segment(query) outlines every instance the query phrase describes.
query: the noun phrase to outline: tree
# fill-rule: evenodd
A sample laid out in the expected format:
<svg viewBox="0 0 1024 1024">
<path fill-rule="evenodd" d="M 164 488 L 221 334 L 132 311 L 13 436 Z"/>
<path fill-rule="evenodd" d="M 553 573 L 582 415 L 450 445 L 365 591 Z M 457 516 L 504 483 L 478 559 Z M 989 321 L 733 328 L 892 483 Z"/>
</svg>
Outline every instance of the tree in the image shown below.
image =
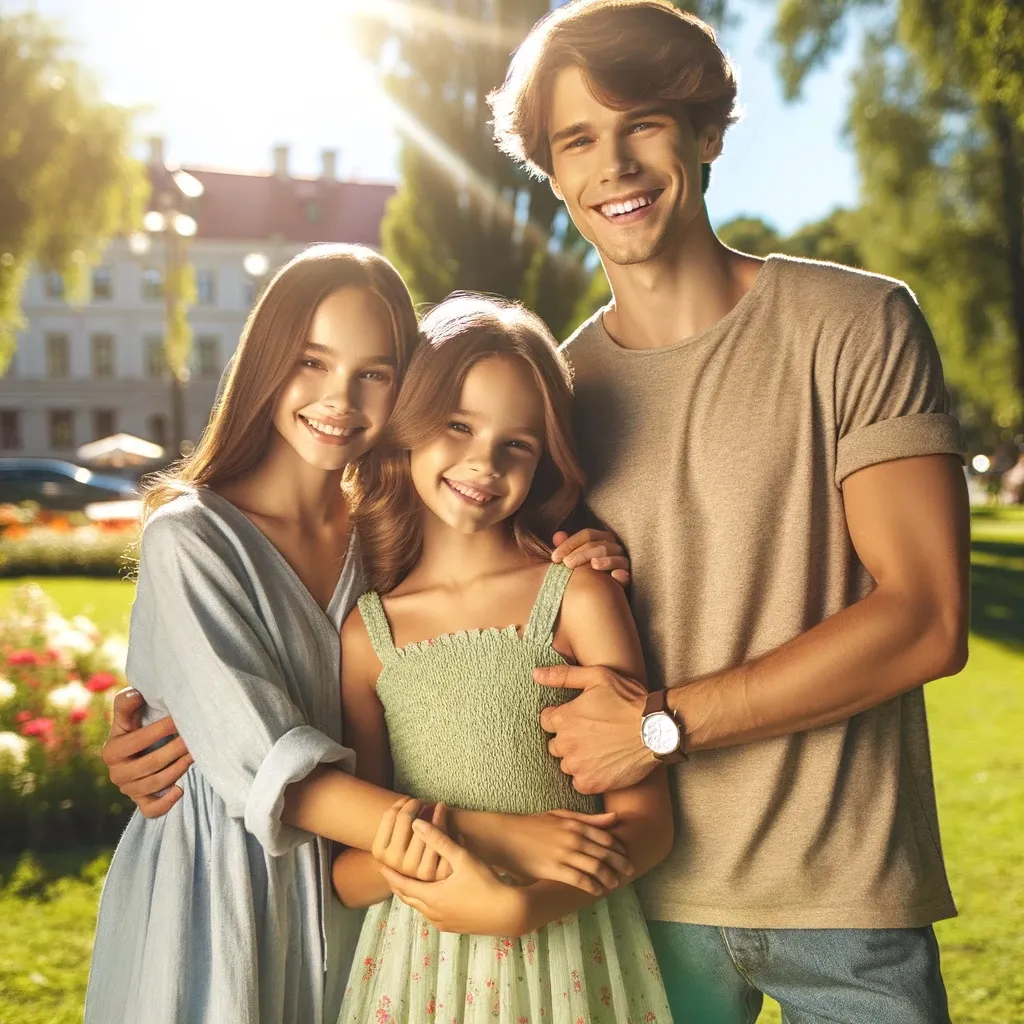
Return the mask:
<svg viewBox="0 0 1024 1024">
<path fill-rule="evenodd" d="M 1024 6 L 1012 0 L 901 0 L 887 4 L 881 27 L 867 35 L 848 122 L 861 173 L 861 207 L 853 216 L 854 232 L 869 267 L 904 278 L 913 286 L 935 329 L 961 419 L 988 442 L 1011 436 L 1024 418 Z M 795 96 L 810 70 L 826 61 L 838 44 L 854 7 L 880 6 L 878 0 L 815 0 L 799 3 L 781 1 L 774 35 L 780 46 L 780 70 L 788 93 Z"/>
<path fill-rule="evenodd" d="M 579 236 L 547 182 L 530 179 L 497 150 L 492 140 L 486 95 L 504 80 L 511 53 L 538 19 L 549 11 L 549 0 L 463 0 L 455 5 L 437 0 L 403 4 L 401 20 L 367 16 L 360 21 L 365 50 L 387 73 L 384 84 L 397 106 L 403 140 L 400 183 L 382 224 L 383 249 L 405 278 L 417 301 L 438 301 L 454 289 L 472 289 L 519 298 L 541 314 L 558 337 L 572 326 L 593 279 L 589 244 Z"/>
<path fill-rule="evenodd" d="M 147 185 L 141 166 L 127 155 L 130 132 L 130 114 L 99 100 L 94 86 L 82 69 L 66 55 L 66 43 L 42 20 L 32 13 L 0 15 L 0 215 L 0 374 L 5 370 L 13 353 L 17 329 L 23 326 L 20 304 L 21 290 L 34 263 L 63 274 L 70 297 L 83 297 L 88 268 L 98 260 L 103 244 L 112 234 L 134 224 L 141 215 Z"/>
</svg>

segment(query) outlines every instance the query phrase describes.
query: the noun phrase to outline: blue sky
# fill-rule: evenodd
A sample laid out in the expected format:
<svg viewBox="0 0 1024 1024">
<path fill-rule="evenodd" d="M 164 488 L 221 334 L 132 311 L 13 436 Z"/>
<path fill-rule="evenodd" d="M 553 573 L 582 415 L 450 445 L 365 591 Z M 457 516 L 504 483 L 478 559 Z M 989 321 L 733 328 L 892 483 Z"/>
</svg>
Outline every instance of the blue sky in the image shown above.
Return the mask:
<svg viewBox="0 0 1024 1024">
<path fill-rule="evenodd" d="M 174 5 L 148 0 L 10 0 L 3 8 L 32 8 L 62 23 L 80 60 L 91 68 L 107 98 L 139 109 L 139 135 L 165 135 L 169 161 L 244 170 L 269 169 L 274 144 L 289 144 L 293 172 L 316 174 L 321 148 L 337 148 L 341 174 L 394 181 L 398 144 L 383 109 L 372 103 L 372 91 L 342 49 L 344 7 L 362 0 L 250 0 L 178 0 Z M 746 116 L 727 136 L 725 152 L 716 168 L 707 204 L 717 224 L 741 213 L 761 216 L 785 232 L 856 200 L 857 179 L 854 156 L 840 135 L 849 97 L 849 74 L 858 52 L 852 39 L 827 69 L 812 76 L 801 102 L 783 102 L 768 38 L 774 4 L 740 0 L 741 23 L 720 37 L 740 70 L 740 99 Z"/>
</svg>

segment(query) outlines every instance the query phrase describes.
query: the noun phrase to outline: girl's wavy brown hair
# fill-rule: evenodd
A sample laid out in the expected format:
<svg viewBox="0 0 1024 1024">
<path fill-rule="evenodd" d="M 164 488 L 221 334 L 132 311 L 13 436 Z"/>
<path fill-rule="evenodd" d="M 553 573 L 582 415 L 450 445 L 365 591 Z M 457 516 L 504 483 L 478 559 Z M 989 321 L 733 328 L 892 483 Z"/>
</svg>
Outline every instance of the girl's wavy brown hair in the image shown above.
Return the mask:
<svg viewBox="0 0 1024 1024">
<path fill-rule="evenodd" d="M 696 134 L 712 124 L 724 131 L 738 120 L 736 76 L 731 61 L 719 46 L 713 29 L 693 14 L 680 10 L 666 0 L 572 0 L 539 20 L 514 55 L 504 83 L 487 97 L 493 112 L 494 138 L 500 149 L 539 178 L 552 175 L 548 117 L 555 77 L 565 68 L 580 67 L 596 100 L 613 109 L 626 110 L 638 105 L 660 104 L 677 119 L 687 118 Z"/>
<path fill-rule="evenodd" d="M 333 244 L 313 246 L 295 257 L 276 274 L 248 318 L 209 423 L 193 453 L 171 469 L 152 478 L 143 498 L 143 519 L 190 487 L 223 483 L 249 472 L 262 458 L 271 435 L 275 406 L 302 355 L 315 311 L 330 294 L 347 287 L 363 288 L 378 298 L 390 321 L 399 384 L 419 340 L 416 316 L 407 287 L 391 263 L 370 248 L 361 245 Z"/>
<path fill-rule="evenodd" d="M 477 363 L 494 358 L 522 361 L 531 372 L 543 400 L 545 416 L 544 448 L 529 494 L 510 521 L 515 539 L 522 552 L 544 558 L 551 554 L 549 539 L 575 508 L 585 481 L 575 451 L 571 429 L 572 378 L 570 369 L 543 320 L 516 303 L 468 293 L 455 294 L 431 310 L 420 324 L 423 342 L 410 361 L 408 374 L 381 442 L 367 455 L 360 469 L 360 492 L 354 519 L 367 559 L 370 586 L 381 593 L 392 590 L 412 569 L 421 555 L 424 507 L 412 483 L 409 453 L 438 437 L 457 408 L 467 374 Z"/>
</svg>

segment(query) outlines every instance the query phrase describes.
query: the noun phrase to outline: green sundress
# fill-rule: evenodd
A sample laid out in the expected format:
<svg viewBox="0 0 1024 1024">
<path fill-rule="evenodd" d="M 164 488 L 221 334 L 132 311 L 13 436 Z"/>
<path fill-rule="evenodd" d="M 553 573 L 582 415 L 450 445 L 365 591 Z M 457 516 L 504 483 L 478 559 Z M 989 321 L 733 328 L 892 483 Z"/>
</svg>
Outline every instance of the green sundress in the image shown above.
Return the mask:
<svg viewBox="0 0 1024 1024">
<path fill-rule="evenodd" d="M 608 896 L 520 938 L 475 936 L 440 932 L 396 897 L 375 905 L 367 911 L 338 1024 L 405 1024 L 410 1021 L 464 1024 L 671 1024 L 666 995 L 633 886 L 624 886 Z M 458 632 L 396 649 L 378 594 L 370 592 L 359 599 L 359 609 L 382 667 L 376 690 L 385 710 L 397 791 L 459 807 L 517 814 L 564 808 L 587 812 L 600 810 L 598 799 L 578 794 L 549 753 L 537 718 L 543 707 L 570 699 L 574 693 L 538 686 L 531 677 L 534 667 L 565 663 L 552 646 L 554 625 L 571 571 L 556 563 L 548 571 L 524 632 L 514 626 Z"/>
</svg>

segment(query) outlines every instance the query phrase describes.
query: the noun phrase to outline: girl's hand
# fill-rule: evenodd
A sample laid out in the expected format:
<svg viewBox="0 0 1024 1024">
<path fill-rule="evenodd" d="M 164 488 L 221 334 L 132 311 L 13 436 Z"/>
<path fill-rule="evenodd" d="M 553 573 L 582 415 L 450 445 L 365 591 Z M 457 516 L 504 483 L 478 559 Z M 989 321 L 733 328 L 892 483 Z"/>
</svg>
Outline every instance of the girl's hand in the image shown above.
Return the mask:
<svg viewBox="0 0 1024 1024">
<path fill-rule="evenodd" d="M 426 845 L 423 840 L 414 830 L 415 824 L 425 809 L 424 802 L 402 796 L 382 816 L 370 851 L 381 866 L 394 870 L 409 878 L 430 882 L 443 880 L 451 874 L 451 864 L 440 859 L 436 850 Z M 436 803 L 432 810 L 431 823 L 442 835 L 447 833 L 447 807 L 442 803 Z"/>
<path fill-rule="evenodd" d="M 555 548 L 551 556 L 552 562 L 562 562 L 570 568 L 575 568 L 589 563 L 593 569 L 610 572 L 613 579 L 625 586 L 630 582 L 630 564 L 624 548 L 617 537 L 609 531 L 593 529 L 584 529 L 570 536 L 564 531 L 557 532 L 553 539 Z"/>
<path fill-rule="evenodd" d="M 526 900 L 517 888 L 501 883 L 490 870 L 440 830 L 422 820 L 417 820 L 411 826 L 428 849 L 451 867 L 450 877 L 435 883 L 417 881 L 384 866 L 380 870 L 395 896 L 421 914 L 440 931 L 483 935 L 518 936 L 526 932 Z"/>
<path fill-rule="evenodd" d="M 608 830 L 618 821 L 614 813 L 587 814 L 566 810 L 556 810 L 515 818 L 512 824 L 506 815 L 494 816 L 494 826 L 487 826 L 488 834 L 477 851 L 498 868 L 506 870 L 524 882 L 543 880 L 564 883 L 596 896 L 602 896 L 633 875 L 634 868 L 627 858 L 622 844 Z"/>
</svg>

